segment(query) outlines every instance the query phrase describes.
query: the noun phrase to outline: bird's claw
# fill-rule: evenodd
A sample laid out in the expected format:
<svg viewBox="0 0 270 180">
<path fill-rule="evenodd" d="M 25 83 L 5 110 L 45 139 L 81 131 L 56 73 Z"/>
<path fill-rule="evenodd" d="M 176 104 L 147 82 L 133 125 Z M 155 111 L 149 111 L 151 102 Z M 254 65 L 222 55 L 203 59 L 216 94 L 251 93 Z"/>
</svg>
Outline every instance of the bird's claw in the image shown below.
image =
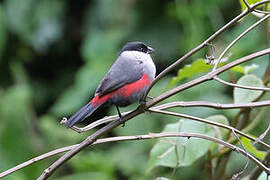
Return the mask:
<svg viewBox="0 0 270 180">
<path fill-rule="evenodd" d="M 141 100 L 140 102 L 139 100 L 139 104 L 142 106 L 145 106 L 146 105 L 146 101 L 145 100 Z"/>
</svg>

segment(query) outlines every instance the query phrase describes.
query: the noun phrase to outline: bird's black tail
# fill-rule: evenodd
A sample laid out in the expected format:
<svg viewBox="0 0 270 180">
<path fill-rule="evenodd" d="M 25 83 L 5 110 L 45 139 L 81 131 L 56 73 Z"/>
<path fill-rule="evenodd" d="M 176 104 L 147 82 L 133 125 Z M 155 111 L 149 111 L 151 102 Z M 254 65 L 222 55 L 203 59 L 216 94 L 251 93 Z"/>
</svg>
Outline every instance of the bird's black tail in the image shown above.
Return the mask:
<svg viewBox="0 0 270 180">
<path fill-rule="evenodd" d="M 77 111 L 73 116 L 69 118 L 65 125 L 66 125 L 67 128 L 69 128 L 73 126 L 73 125 L 82 121 L 86 118 L 90 116 L 101 104 L 99 105 L 93 106 L 93 104 L 91 103 L 89 103 L 87 104 Z"/>
</svg>

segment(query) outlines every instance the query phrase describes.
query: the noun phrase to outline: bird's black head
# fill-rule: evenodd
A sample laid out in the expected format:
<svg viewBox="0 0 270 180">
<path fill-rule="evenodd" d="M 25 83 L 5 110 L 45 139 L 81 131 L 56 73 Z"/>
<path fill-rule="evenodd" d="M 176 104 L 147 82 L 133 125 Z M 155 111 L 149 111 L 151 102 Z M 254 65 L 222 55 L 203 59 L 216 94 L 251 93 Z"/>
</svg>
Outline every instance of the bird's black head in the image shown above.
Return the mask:
<svg viewBox="0 0 270 180">
<path fill-rule="evenodd" d="M 122 49 L 120 53 L 120 54 L 125 51 L 136 51 L 143 52 L 149 54 L 151 54 L 154 50 L 154 49 L 150 47 L 145 45 L 144 43 L 140 42 L 130 42 L 126 44 Z"/>
</svg>

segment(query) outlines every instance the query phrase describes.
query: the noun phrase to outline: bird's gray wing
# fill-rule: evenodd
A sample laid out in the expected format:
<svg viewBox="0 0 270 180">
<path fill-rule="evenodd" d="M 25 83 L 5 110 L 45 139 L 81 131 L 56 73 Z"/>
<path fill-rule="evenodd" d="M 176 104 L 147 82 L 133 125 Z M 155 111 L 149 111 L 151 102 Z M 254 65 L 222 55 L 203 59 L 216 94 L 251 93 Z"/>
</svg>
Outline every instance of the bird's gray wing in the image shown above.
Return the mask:
<svg viewBox="0 0 270 180">
<path fill-rule="evenodd" d="M 143 62 L 140 60 L 128 59 L 127 57 L 123 57 L 119 56 L 118 58 L 112 66 L 99 85 L 96 91 L 96 94 L 103 95 L 113 91 L 127 84 L 134 82 L 138 80 L 142 77 L 143 73 Z"/>
</svg>

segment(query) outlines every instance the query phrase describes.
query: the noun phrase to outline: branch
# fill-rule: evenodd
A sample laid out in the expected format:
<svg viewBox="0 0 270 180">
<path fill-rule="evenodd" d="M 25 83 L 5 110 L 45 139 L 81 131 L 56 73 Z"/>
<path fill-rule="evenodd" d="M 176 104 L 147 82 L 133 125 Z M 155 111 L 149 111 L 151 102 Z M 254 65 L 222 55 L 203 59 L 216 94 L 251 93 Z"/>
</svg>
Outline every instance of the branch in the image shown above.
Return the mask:
<svg viewBox="0 0 270 180">
<path fill-rule="evenodd" d="M 256 140 L 253 144 L 254 145 L 258 142 L 263 140 L 264 138 L 270 130 L 270 122 L 268 126 L 268 127 Z"/>
<path fill-rule="evenodd" d="M 243 169 L 239 172 L 233 175 L 232 179 L 234 180 L 238 180 L 239 178 L 239 176 L 241 176 L 247 168 L 249 164 L 248 158 L 246 155 L 247 159 L 246 157 L 246 163 Z M 243 149 L 246 153 L 247 155 L 247 149 L 246 151 L 245 147 L 242 142 L 238 136 L 235 132 L 236 131 L 232 131 L 232 132 L 240 144 Z"/>
<path fill-rule="evenodd" d="M 244 89 L 255 90 L 266 91 L 270 91 L 270 88 L 258 87 L 254 87 L 242 85 L 237 84 L 233 83 L 227 82 L 221 79 L 216 76 L 215 78 L 214 76 L 214 80 L 215 80 L 221 83 L 229 86 L 236 87 Z"/>
<path fill-rule="evenodd" d="M 138 140 L 142 140 L 159 138 L 170 137 L 185 137 L 189 138 L 191 137 L 204 139 L 212 141 L 218 143 L 242 154 L 246 156 L 253 161 L 266 172 L 270 172 L 270 169 L 268 168 L 258 160 L 251 155 L 240 148 L 224 141 L 214 137 L 208 136 L 203 134 L 193 133 L 175 133 L 171 132 L 173 133 L 150 133 L 147 135 L 124 136 L 123 136 L 98 139 L 95 143 L 94 141 L 93 145 L 104 143 L 121 141 Z M 63 152 L 68 151 L 74 148 L 79 146 L 79 144 L 74 144 L 76 145 L 73 145 L 62 148 L 57 149 L 49 152 L 40 156 L 38 156 L 32 159 L 21 164 L 1 173 L 0 174 L 0 178 L 4 177 L 16 171 L 36 162 Z"/>
<path fill-rule="evenodd" d="M 111 123 L 100 129 L 80 143 L 80 145 L 71 150 L 56 161 L 48 168 L 44 170 L 44 171 L 38 179 L 40 180 L 45 179 L 46 179 L 59 167 L 68 160 L 87 146 L 95 142 L 97 138 L 105 134 L 121 124 L 138 115 L 144 112 L 144 111 L 143 107 L 139 106 L 137 109 L 131 112 L 124 116 L 123 117 L 121 122 L 119 121 L 115 121 Z M 144 108 L 146 109 L 151 107 L 165 99 L 185 89 L 201 83 L 211 79 L 212 78 L 216 75 L 219 74 L 236 65 L 250 60 L 263 55 L 270 53 L 270 48 L 269 48 L 258 52 L 257 52 L 239 59 L 226 65 L 219 68 L 215 71 L 209 73 L 199 78 L 182 85 L 178 87 L 168 91 L 155 98 L 147 103 L 146 104 Z M 264 143 L 265 145 L 269 147 L 270 146 Z M 262 143 L 264 142 L 259 142 Z"/>
<path fill-rule="evenodd" d="M 257 167 L 255 168 L 254 168 L 248 177 L 249 180 L 257 180 L 261 173 L 262 173 L 262 169 Z M 268 166 L 270 165 L 270 151 L 268 151 L 267 155 L 265 157 L 262 162 Z M 267 174 L 269 174 L 268 172 Z"/>
<path fill-rule="evenodd" d="M 264 100 L 266 101 L 257 102 L 253 102 L 242 104 L 226 104 L 216 103 L 205 101 L 191 101 L 187 102 L 183 101 L 179 101 L 167 103 L 158 106 L 154 106 L 155 109 L 163 110 L 176 107 L 206 107 L 220 109 L 229 109 L 248 108 L 253 108 L 258 107 L 269 106 L 270 104 L 270 100 Z M 79 133 L 85 132 L 90 130 L 102 124 L 104 124 L 119 119 L 119 117 L 118 115 L 115 115 L 111 116 L 105 117 L 94 122 L 86 126 L 81 128 L 73 126 L 76 129 L 72 129 L 75 131 Z M 122 113 L 124 115 L 125 115 L 131 112 L 130 111 Z"/>
<path fill-rule="evenodd" d="M 97 139 L 99 137 L 111 131 L 111 130 L 132 118 L 144 112 L 142 108 L 140 106 L 135 110 L 122 117 L 121 122 L 119 121 L 114 121 L 102 128 L 98 130 L 94 133 L 88 137 L 77 146 L 65 154 L 56 161 L 48 168 L 44 170 L 44 171 L 38 179 L 38 180 L 47 179 L 55 170 L 72 157 L 79 152 L 84 148 L 94 143 Z"/>
<path fill-rule="evenodd" d="M 246 5 L 249 10 L 250 8 L 250 7 L 249 3 L 245 0 L 243 0 L 244 4 Z"/>
<path fill-rule="evenodd" d="M 156 104 L 172 96 L 177 93 L 186 89 L 194 86 L 204 82 L 208 81 L 212 79 L 217 75 L 235 66 L 245 62 L 249 61 L 253 59 L 270 53 L 270 48 L 257 52 L 256 52 L 247 56 L 243 57 L 225 65 L 219 68 L 214 71 L 210 72 L 205 75 L 193 80 L 181 85 L 166 92 L 157 97 L 150 101 L 146 103 L 146 107 L 151 107 Z"/>
<path fill-rule="evenodd" d="M 76 145 L 73 145 L 57 149 L 54 150 L 49 152 L 36 157 L 31 159 L 16 166 L 5 171 L 1 173 L 0 174 L 0 178 L 2 178 L 12 173 L 14 173 L 14 172 L 19 170 L 32 164 L 39 161 L 50 157 L 63 152 L 68 151 L 76 147 L 77 145 L 78 147 L 78 144 L 74 144 Z"/>
<path fill-rule="evenodd" d="M 183 101 L 179 101 L 168 103 L 153 107 L 153 108 L 161 110 L 177 107 L 206 107 L 220 109 L 229 109 L 248 108 L 253 108 L 258 107 L 269 106 L 270 104 L 270 100 L 264 100 L 266 101 L 257 102 L 253 102 L 242 104 L 224 104 L 216 103 L 205 101 L 189 101 L 187 102 Z"/>
<path fill-rule="evenodd" d="M 216 70 L 222 58 L 235 43 L 237 42 L 249 32 L 261 23 L 270 17 L 270 15 L 267 15 L 265 16 L 258 21 L 248 28 L 243 32 L 228 45 L 223 52 L 222 52 L 217 60 L 217 61 L 214 66 L 213 69 L 213 71 Z"/>
<path fill-rule="evenodd" d="M 111 116 L 105 117 L 103 118 L 93 122 L 86 126 L 81 128 L 74 126 L 72 127 L 76 127 L 73 130 L 79 133 L 85 132 L 90 130 L 102 124 L 108 123 L 109 122 L 114 121 L 119 119 L 119 115 L 113 115 L 115 116 Z M 132 111 L 127 111 L 129 112 L 120 113 L 124 116 L 131 112 Z"/>
<path fill-rule="evenodd" d="M 184 114 L 172 112 L 161 110 L 160 110 L 153 108 L 149 108 L 148 111 L 151 112 L 163 114 L 168 115 L 184 118 L 194 120 L 205 123 L 215 126 L 227 129 L 235 132 L 236 133 L 253 141 L 256 141 L 256 138 L 254 138 L 244 133 L 239 130 L 232 127 L 224 124 L 211 121 L 197 117 Z M 261 141 L 259 141 L 257 142 L 264 146 L 270 149 L 270 145 L 263 142 Z"/>
<path fill-rule="evenodd" d="M 129 113 L 123 117 L 121 122 L 119 121 L 115 121 L 100 129 L 80 143 L 80 145 L 74 148 L 60 158 L 52 164 L 49 168 L 45 169 L 41 176 L 37 179 L 46 179 L 59 167 L 69 159 L 71 158 L 80 151 L 87 146 L 95 142 L 97 138 L 105 134 L 121 124 L 138 115 L 144 112 L 144 110 L 149 108 L 169 97 L 185 89 L 201 83 L 207 81 L 211 79 L 215 76 L 225 71 L 224 67 L 229 67 L 229 65 L 233 65 L 235 62 L 226 65 L 200 78 L 196 79 L 162 94 L 149 102 L 144 106 L 140 106 L 135 110 Z M 257 3 L 252 6 L 248 9 L 243 12 L 228 23 L 210 37 L 204 42 L 189 52 L 181 58 L 171 65 L 158 75 L 155 79 L 151 84 L 144 95 L 143 100 L 145 100 L 150 90 L 154 85 L 155 83 L 178 65 L 183 61 L 201 49 L 223 32 L 239 20 L 254 10 L 258 6 L 262 4 L 270 2 L 270 0 L 265 0 Z M 270 48 L 265 50 L 255 53 L 237 60 L 240 63 L 242 60 L 244 62 L 257 57 L 261 56 L 270 52 Z"/>
<path fill-rule="evenodd" d="M 146 91 L 142 99 L 145 100 L 150 91 L 155 84 L 163 77 L 169 72 L 175 68 L 183 61 L 191 56 L 200 50 L 207 45 L 213 40 L 230 27 L 234 24 L 240 20 L 245 16 L 251 12 L 255 10 L 254 9 L 260 5 L 265 4 L 270 2 L 270 0 L 265 0 L 254 4 L 237 16 L 236 17 L 221 28 L 206 40 L 195 48 L 190 51 L 182 57 L 168 67 L 160 73 L 150 85 Z"/>
</svg>

